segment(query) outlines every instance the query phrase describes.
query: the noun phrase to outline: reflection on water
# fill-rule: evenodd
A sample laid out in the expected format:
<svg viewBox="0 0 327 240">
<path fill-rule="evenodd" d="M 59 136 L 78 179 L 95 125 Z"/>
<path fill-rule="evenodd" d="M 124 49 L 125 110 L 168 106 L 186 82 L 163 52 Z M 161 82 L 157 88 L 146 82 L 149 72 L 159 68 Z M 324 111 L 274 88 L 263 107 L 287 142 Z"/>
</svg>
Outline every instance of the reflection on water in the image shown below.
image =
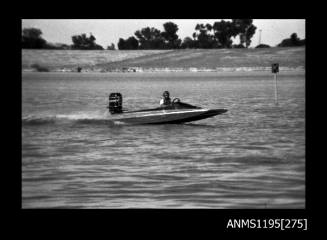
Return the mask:
<svg viewBox="0 0 327 240">
<path fill-rule="evenodd" d="M 279 76 L 279 106 L 274 105 L 274 87 L 271 75 L 235 76 L 222 76 L 212 73 L 100 74 L 24 73 L 22 81 L 23 86 L 22 139 L 22 204 L 24 208 L 58 207 L 63 208 L 235 208 L 305 208 L 305 100 L 304 75 Z M 124 99 L 124 108 L 137 109 L 157 106 L 163 90 L 169 90 L 171 95 L 191 104 L 211 108 L 225 108 L 229 111 L 222 115 L 192 123 L 184 124 L 131 126 L 125 125 L 115 125 L 107 121 L 108 117 L 106 111 L 107 99 L 109 92 L 122 92 Z"/>
</svg>

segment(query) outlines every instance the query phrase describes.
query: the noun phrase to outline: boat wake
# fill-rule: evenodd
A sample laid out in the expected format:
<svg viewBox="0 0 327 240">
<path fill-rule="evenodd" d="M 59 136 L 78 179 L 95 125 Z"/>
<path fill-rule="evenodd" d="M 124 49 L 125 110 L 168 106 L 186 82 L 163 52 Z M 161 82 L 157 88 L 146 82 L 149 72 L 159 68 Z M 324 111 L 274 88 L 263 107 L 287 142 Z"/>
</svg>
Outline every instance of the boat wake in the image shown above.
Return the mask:
<svg viewBox="0 0 327 240">
<path fill-rule="evenodd" d="M 81 124 L 105 124 L 112 123 L 114 122 L 110 119 L 110 115 L 106 113 L 92 112 L 93 113 L 87 112 L 78 112 L 80 113 L 64 114 L 49 115 L 45 114 L 35 115 L 32 114 L 25 116 L 22 117 L 22 126 L 27 125 L 25 126 L 32 125 L 40 125 L 61 124 L 72 124 L 76 123 Z"/>
</svg>

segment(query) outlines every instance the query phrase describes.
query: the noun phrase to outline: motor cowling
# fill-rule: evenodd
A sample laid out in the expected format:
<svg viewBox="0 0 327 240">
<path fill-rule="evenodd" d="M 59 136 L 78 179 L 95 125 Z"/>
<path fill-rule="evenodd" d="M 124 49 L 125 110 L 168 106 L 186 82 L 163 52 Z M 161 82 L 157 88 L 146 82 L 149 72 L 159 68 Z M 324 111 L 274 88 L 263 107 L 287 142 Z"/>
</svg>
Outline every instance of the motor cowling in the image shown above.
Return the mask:
<svg viewBox="0 0 327 240">
<path fill-rule="evenodd" d="M 109 98 L 109 104 L 108 108 L 110 113 L 113 114 L 118 113 L 122 113 L 122 103 L 123 99 L 122 98 L 122 94 L 120 93 L 110 93 Z"/>
</svg>

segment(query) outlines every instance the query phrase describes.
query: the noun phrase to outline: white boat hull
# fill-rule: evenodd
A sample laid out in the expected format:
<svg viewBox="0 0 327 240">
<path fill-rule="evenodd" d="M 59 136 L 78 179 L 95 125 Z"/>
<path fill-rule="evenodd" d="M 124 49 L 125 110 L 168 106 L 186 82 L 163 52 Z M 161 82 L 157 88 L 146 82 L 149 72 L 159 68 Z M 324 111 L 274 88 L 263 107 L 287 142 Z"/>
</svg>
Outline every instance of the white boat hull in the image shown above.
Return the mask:
<svg viewBox="0 0 327 240">
<path fill-rule="evenodd" d="M 173 109 L 171 110 L 161 110 L 145 112 L 132 112 L 128 113 L 128 112 L 120 114 L 115 114 L 111 116 L 111 120 L 117 123 L 134 124 L 150 124 L 171 123 L 180 123 L 200 120 L 206 118 L 214 116 L 222 113 L 227 110 L 221 109 L 214 110 L 204 109 L 197 109 L 177 110 Z"/>
</svg>

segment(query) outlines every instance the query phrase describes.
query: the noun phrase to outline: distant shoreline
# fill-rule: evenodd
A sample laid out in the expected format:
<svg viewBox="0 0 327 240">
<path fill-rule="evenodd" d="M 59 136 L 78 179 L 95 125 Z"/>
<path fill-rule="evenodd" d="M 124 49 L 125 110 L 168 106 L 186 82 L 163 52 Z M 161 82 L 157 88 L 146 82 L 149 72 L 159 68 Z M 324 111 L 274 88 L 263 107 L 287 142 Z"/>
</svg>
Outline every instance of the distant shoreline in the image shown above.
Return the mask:
<svg viewBox="0 0 327 240">
<path fill-rule="evenodd" d="M 140 73 L 145 72 L 156 72 L 160 73 L 167 72 L 267 72 L 271 71 L 271 67 L 233 67 L 227 68 L 227 67 L 211 69 L 209 68 L 137 68 L 117 69 L 113 69 L 93 68 L 87 67 L 89 68 L 82 68 L 80 73 L 92 72 L 97 73 L 108 73 L 112 72 L 121 73 L 127 73 L 136 72 Z M 304 66 L 294 67 L 295 68 L 287 67 L 280 67 L 280 72 L 288 72 L 292 71 L 301 72 L 305 71 Z M 76 68 L 59 68 L 57 69 L 52 69 L 44 72 L 78 72 Z M 23 68 L 21 72 L 42 72 L 32 68 Z"/>
<path fill-rule="evenodd" d="M 211 71 L 186 71 L 188 70 L 180 71 L 162 71 L 156 70 L 158 71 L 152 71 L 148 70 L 141 72 L 126 72 L 118 71 L 114 72 L 114 71 L 109 72 L 101 71 L 103 72 L 91 71 L 86 72 L 66 71 L 67 72 L 61 71 L 51 71 L 47 72 L 29 71 L 22 71 L 23 76 L 32 74 L 37 75 L 47 75 L 45 74 L 53 75 L 51 74 L 59 75 L 64 74 L 62 75 L 68 74 L 89 76 L 91 78 L 97 75 L 106 75 L 114 77 L 115 76 L 125 75 L 128 76 L 142 76 L 142 75 L 146 76 L 150 75 L 154 77 L 158 76 L 162 76 L 164 75 L 168 77 L 174 77 L 175 75 L 188 77 L 197 76 L 213 76 L 222 77 L 226 76 L 227 77 L 231 76 L 236 77 L 242 77 L 246 76 L 250 77 L 252 76 L 273 77 L 273 73 L 272 73 L 270 68 L 268 69 L 260 69 L 250 70 L 226 71 L 228 70 L 222 71 L 213 70 Z M 296 68 L 292 69 L 280 69 L 279 76 L 294 76 L 298 75 L 305 76 L 305 68 Z"/>
</svg>

